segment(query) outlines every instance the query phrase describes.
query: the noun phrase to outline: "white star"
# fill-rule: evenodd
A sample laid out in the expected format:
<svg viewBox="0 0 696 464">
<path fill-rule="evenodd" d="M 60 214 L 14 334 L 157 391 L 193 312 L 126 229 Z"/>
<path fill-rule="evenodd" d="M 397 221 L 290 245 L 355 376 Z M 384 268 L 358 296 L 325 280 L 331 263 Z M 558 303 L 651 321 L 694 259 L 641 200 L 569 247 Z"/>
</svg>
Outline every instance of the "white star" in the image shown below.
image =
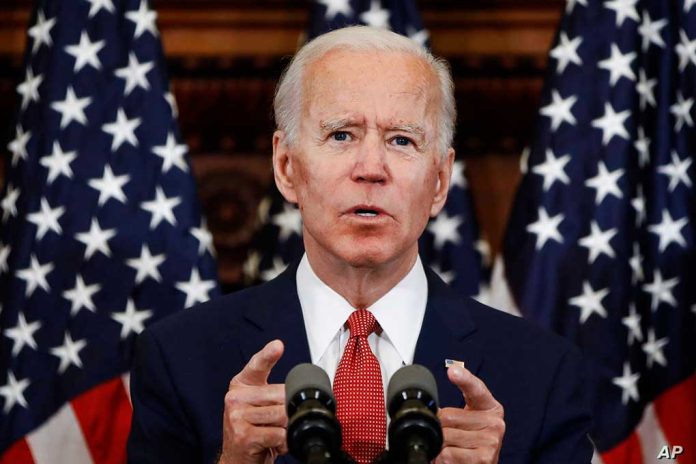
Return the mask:
<svg viewBox="0 0 696 464">
<path fill-rule="evenodd" d="M 617 45 L 612 43 L 610 57 L 598 63 L 598 67 L 610 71 L 610 85 L 613 87 L 622 76 L 634 82 L 636 78 L 635 74 L 631 68 L 631 62 L 635 59 L 637 55 L 634 51 L 623 55 Z"/>
<path fill-rule="evenodd" d="M 585 281 L 583 284 L 583 291 L 581 295 L 570 298 L 569 303 L 571 305 L 576 306 L 581 309 L 580 319 L 580 323 L 584 324 L 592 314 L 597 314 L 603 318 L 607 318 L 607 313 L 601 302 L 601 300 L 609 294 L 609 289 L 605 288 L 597 291 L 594 291 L 589 282 Z"/>
<path fill-rule="evenodd" d="M 43 81 L 43 75 L 34 76 L 30 65 L 26 71 L 25 80 L 17 86 L 17 92 L 22 96 L 21 109 L 24 110 L 32 100 L 38 102 L 40 98 L 38 88 Z"/>
<path fill-rule="evenodd" d="M 245 277 L 246 281 L 251 282 L 255 281 L 258 276 L 261 257 L 260 253 L 254 250 L 249 252 L 245 261 L 243 265 L 243 273 Z"/>
<path fill-rule="evenodd" d="M 138 60 L 134 52 L 130 52 L 128 64 L 126 67 L 120 68 L 115 70 L 115 75 L 120 78 L 125 80 L 125 95 L 127 96 L 132 92 L 135 87 L 140 87 L 147 91 L 150 87 L 146 76 L 149 71 L 153 69 L 154 65 L 152 61 L 141 63 Z"/>
<path fill-rule="evenodd" d="M 560 96 L 559 92 L 554 89 L 552 92 L 552 102 L 540 109 L 540 113 L 545 116 L 551 118 L 551 128 L 555 132 L 564 121 L 574 126 L 576 124 L 576 120 L 571 111 L 572 107 L 576 103 L 577 98 L 574 94 L 565 99 Z"/>
<path fill-rule="evenodd" d="M 434 263 L 430 265 L 431 269 L 446 283 L 449 284 L 456 278 L 455 274 L 453 270 L 447 271 L 443 271 L 441 267 L 438 264 Z"/>
<path fill-rule="evenodd" d="M 616 113 L 610 103 L 605 103 L 605 111 L 603 117 L 592 120 L 592 126 L 602 130 L 603 134 L 602 139 L 602 143 L 605 147 L 615 135 L 629 141 L 630 137 L 624 125 L 625 120 L 631 115 L 630 110 L 626 110 Z"/>
<path fill-rule="evenodd" d="M 669 343 L 669 339 L 666 337 L 656 340 L 654 329 L 650 328 L 648 331 L 648 340 L 642 345 L 642 349 L 646 356 L 647 366 L 650 370 L 655 362 L 663 367 L 667 367 L 667 362 L 663 350 L 665 346 Z"/>
<path fill-rule="evenodd" d="M 79 43 L 76 45 L 69 45 L 65 47 L 65 51 L 69 54 L 75 57 L 74 72 L 80 71 L 84 66 L 88 64 L 97 70 L 101 70 L 101 63 L 98 57 L 98 53 L 105 45 L 105 40 L 94 42 L 91 41 L 86 31 L 82 31 Z"/>
<path fill-rule="evenodd" d="M 8 144 L 8 148 L 12 154 L 12 160 L 10 161 L 14 167 L 19 159 L 26 160 L 28 156 L 26 146 L 31 136 L 31 130 L 25 133 L 20 125 L 16 125 L 16 134 L 15 138 Z"/>
<path fill-rule="evenodd" d="M 204 218 L 201 223 L 201 227 L 197 228 L 191 228 L 191 234 L 199 241 L 198 254 L 203 255 L 207 249 L 211 255 L 215 256 L 215 251 L 213 245 L 213 237 L 210 231 L 208 230 L 206 222 Z"/>
<path fill-rule="evenodd" d="M 640 18 L 635 6 L 638 0 L 611 0 L 604 3 L 605 8 L 614 10 L 616 14 L 616 26 L 621 27 L 625 19 L 629 18 L 639 22 Z"/>
<path fill-rule="evenodd" d="M 325 20 L 330 21 L 334 19 L 337 14 L 340 14 L 346 18 L 352 17 L 353 11 L 349 4 L 349 0 L 318 0 L 318 3 L 326 7 L 325 16 Z"/>
<path fill-rule="evenodd" d="M 628 332 L 628 344 L 632 345 L 634 341 L 642 341 L 643 337 L 640 322 L 641 324 L 641 317 L 636 311 L 635 305 L 631 303 L 630 308 L 629 316 L 622 318 L 622 324 L 627 328 Z"/>
<path fill-rule="evenodd" d="M 671 153 L 672 162 L 658 167 L 658 172 L 669 177 L 670 181 L 669 186 L 669 191 L 673 192 L 680 183 L 682 183 L 689 188 L 693 185 L 687 173 L 692 161 L 688 156 L 683 159 L 682 160 L 674 149 Z"/>
<path fill-rule="evenodd" d="M 481 238 L 474 243 L 474 249 L 479 253 L 482 258 L 482 261 L 485 267 L 490 267 L 491 261 L 491 251 L 489 243 L 486 239 Z"/>
<path fill-rule="evenodd" d="M 541 250 L 547 241 L 551 239 L 556 241 L 559 243 L 563 243 L 563 238 L 558 229 L 559 225 L 564 219 L 564 215 L 560 213 L 553 217 L 549 217 L 546 211 L 542 206 L 538 210 L 538 217 L 537 221 L 528 225 L 525 229 L 529 232 L 537 235 L 535 248 L 537 250 Z"/>
<path fill-rule="evenodd" d="M 675 51 L 679 57 L 679 71 L 682 73 L 689 63 L 696 64 L 696 39 L 690 41 L 685 31 L 682 29 L 680 32 L 680 43 L 675 46 Z"/>
<path fill-rule="evenodd" d="M 130 176 L 126 174 L 118 176 L 114 176 L 112 169 L 109 165 L 105 165 L 103 175 L 101 178 L 95 178 L 88 181 L 89 186 L 99 191 L 98 205 L 101 206 L 105 204 L 111 197 L 124 204 L 126 203 L 126 197 L 122 189 L 124 185 L 130 181 Z"/>
<path fill-rule="evenodd" d="M 592 221 L 590 234 L 580 239 L 579 242 L 580 246 L 587 248 L 589 252 L 589 264 L 592 264 L 600 254 L 605 254 L 611 258 L 615 257 L 614 251 L 610 244 L 610 240 L 618 233 L 617 228 L 614 228 L 603 231 L 600 229 L 596 221 Z"/>
<path fill-rule="evenodd" d="M 79 368 L 83 367 L 79 353 L 88 344 L 84 339 L 76 341 L 73 341 L 69 333 L 66 331 L 63 344 L 50 350 L 52 354 L 56 356 L 61 360 L 58 369 L 58 373 L 62 374 L 67 370 L 69 366 L 74 365 Z"/>
<path fill-rule="evenodd" d="M 59 175 L 63 175 L 69 178 L 73 178 L 73 173 L 70 164 L 77 156 L 77 152 L 73 151 L 64 153 L 58 141 L 54 141 L 53 146 L 53 150 L 51 154 L 44 157 L 40 160 L 40 164 L 48 169 L 47 183 L 50 185 Z"/>
<path fill-rule="evenodd" d="M 37 13 L 37 19 L 35 24 L 29 29 L 28 34 L 33 40 L 32 47 L 32 54 L 36 53 L 42 44 L 46 44 L 47 47 L 52 46 L 52 39 L 50 33 L 51 30 L 54 26 L 56 21 L 56 17 L 46 20 L 43 10 L 39 9 Z"/>
<path fill-rule="evenodd" d="M 531 152 L 531 151 L 530 147 L 525 147 L 522 151 L 520 158 L 519 165 L 520 173 L 525 175 L 528 171 L 528 163 Z"/>
<path fill-rule="evenodd" d="M 155 38 L 158 34 L 157 28 L 155 22 L 158 14 L 154 11 L 149 9 L 146 0 L 141 0 L 138 10 L 132 10 L 125 13 L 126 18 L 134 23 L 135 27 L 134 37 L 137 39 L 145 32 L 150 32 Z"/>
<path fill-rule="evenodd" d="M 122 326 L 120 336 L 121 339 L 126 339 L 130 333 L 137 334 L 141 333 L 144 329 L 144 321 L 148 319 L 154 314 L 151 310 L 137 310 L 133 301 L 129 298 L 124 312 L 113 313 L 111 317 Z"/>
<path fill-rule="evenodd" d="M 618 186 L 618 181 L 624 173 L 624 169 L 619 169 L 609 172 L 603 160 L 598 163 L 598 172 L 596 176 L 585 181 L 586 186 L 597 190 L 595 200 L 596 205 L 600 205 L 606 196 L 610 194 L 619 199 L 623 198 L 623 194 Z"/>
<path fill-rule="evenodd" d="M 389 18 L 390 18 L 390 14 L 389 10 L 381 8 L 380 0 L 372 0 L 371 3 L 370 9 L 360 14 L 360 20 L 367 25 L 372 27 L 386 29 L 390 29 Z"/>
<path fill-rule="evenodd" d="M 190 280 L 176 283 L 176 288 L 186 294 L 186 301 L 184 305 L 185 308 L 189 308 L 194 304 L 200 302 L 206 302 L 209 298 L 209 291 L 215 288 L 216 284 L 213 280 L 201 280 L 198 269 L 194 268 L 191 270 Z"/>
<path fill-rule="evenodd" d="M 0 203 L 0 207 L 3 211 L 2 221 L 5 222 L 8 217 L 12 217 L 17 216 L 17 211 L 16 204 L 18 199 L 20 195 L 20 191 L 19 187 L 15 188 L 10 184 L 8 187 L 6 195 Z"/>
<path fill-rule="evenodd" d="M 114 153 L 125 141 L 134 147 L 138 147 L 138 140 L 134 132 L 137 127 L 141 124 L 141 118 L 137 117 L 129 120 L 124 112 L 123 108 L 119 108 L 117 112 L 117 116 L 114 122 L 102 125 L 102 130 L 113 136 L 111 150 Z"/>
<path fill-rule="evenodd" d="M 630 399 L 634 401 L 638 401 L 640 400 L 637 384 L 640 377 L 640 373 L 632 373 L 631 371 L 629 362 L 625 362 L 623 368 L 623 376 L 612 378 L 612 383 L 622 389 L 622 404 L 626 405 Z"/>
<path fill-rule="evenodd" d="M 647 51 L 652 42 L 661 48 L 665 48 L 666 46 L 661 36 L 660 32 L 668 23 L 666 19 L 662 19 L 653 22 L 650 17 L 649 13 L 647 10 L 643 12 L 643 20 L 641 25 L 639 26 L 638 31 L 642 37 L 642 51 Z"/>
<path fill-rule="evenodd" d="M 178 117 L 178 106 L 174 95 L 172 92 L 168 92 L 166 93 L 165 93 L 164 97 L 170 107 L 171 112 L 173 117 L 176 118 Z"/>
<path fill-rule="evenodd" d="M 94 313 L 96 309 L 92 299 L 93 295 L 101 290 L 101 284 L 96 284 L 86 285 L 81 275 L 76 275 L 76 282 L 75 287 L 62 293 L 63 297 L 71 302 L 71 307 L 70 311 L 72 316 L 76 315 L 82 307 L 83 307 Z"/>
<path fill-rule="evenodd" d="M 147 244 L 142 244 L 141 253 L 139 257 L 126 260 L 127 265 L 135 269 L 137 273 L 135 279 L 135 283 L 139 284 L 149 277 L 158 282 L 161 282 L 162 278 L 159 272 L 158 267 L 167 259 L 164 253 L 153 256 Z"/>
<path fill-rule="evenodd" d="M 280 274 L 287 268 L 287 264 L 283 262 L 281 258 L 277 257 L 273 257 L 273 267 L 266 269 L 261 272 L 261 279 L 266 282 L 272 280 Z"/>
<path fill-rule="evenodd" d="M 84 112 L 84 109 L 93 102 L 91 97 L 77 98 L 71 85 L 66 90 L 66 96 L 65 100 L 51 103 L 51 108 L 61 113 L 61 121 L 60 125 L 61 129 L 66 128 L 71 121 L 76 121 L 86 127 L 88 121 Z"/>
<path fill-rule="evenodd" d="M 458 230 L 465 220 L 462 216 L 458 215 L 449 216 L 446 211 L 442 210 L 437 216 L 428 226 L 428 230 L 433 234 L 434 243 L 433 245 L 435 249 L 442 250 L 444 246 L 448 241 L 455 245 L 459 244 L 461 241 L 461 237 Z"/>
<path fill-rule="evenodd" d="M 643 128 L 639 126 L 638 131 L 638 139 L 634 142 L 634 146 L 638 152 L 639 156 L 639 165 L 641 168 L 646 166 L 648 164 L 650 157 L 649 146 L 650 148 L 651 139 L 647 138 Z"/>
<path fill-rule="evenodd" d="M 685 0 L 684 5 L 684 12 L 688 13 L 693 6 L 695 3 L 696 5 L 696 0 Z"/>
<path fill-rule="evenodd" d="M 41 287 L 46 293 L 50 292 L 50 287 L 45 277 L 54 269 L 54 264 L 50 262 L 42 265 L 38 262 L 36 256 L 32 254 L 29 267 L 16 271 L 16 276 L 26 282 L 25 295 L 27 298 L 31 296 L 37 287 Z"/>
<path fill-rule="evenodd" d="M 694 98 L 684 99 L 681 92 L 677 92 L 677 102 L 670 107 L 670 112 L 674 115 L 677 120 L 675 124 L 675 131 L 679 131 L 685 122 L 689 127 L 693 127 L 694 123 L 690 114 L 691 109 L 694 103 Z"/>
<path fill-rule="evenodd" d="M 634 243 L 633 248 L 633 255 L 629 260 L 629 264 L 631 268 L 632 272 L 632 283 L 634 284 L 639 281 L 643 281 L 644 279 L 643 267 L 642 266 L 643 258 L 640 252 L 640 248 L 638 243 Z"/>
<path fill-rule="evenodd" d="M 298 209 L 288 203 L 284 203 L 283 207 L 283 211 L 276 214 L 272 217 L 271 222 L 273 224 L 280 228 L 279 233 L 278 240 L 282 242 L 287 240 L 291 235 L 295 234 L 301 237 L 302 231 L 302 218 Z"/>
<path fill-rule="evenodd" d="M 646 102 L 650 104 L 650 106 L 654 107 L 656 106 L 656 102 L 654 94 L 653 89 L 657 84 L 657 79 L 655 78 L 648 80 L 645 72 L 642 68 L 639 71 L 639 80 L 636 87 L 640 97 L 640 106 L 641 110 L 645 109 Z"/>
<path fill-rule="evenodd" d="M 465 162 L 460 160 L 453 162 L 453 167 L 449 186 L 450 190 L 455 186 L 456 186 L 462 189 L 467 189 L 467 181 L 465 175 Z"/>
<path fill-rule="evenodd" d="M 187 152 L 187 146 L 184 144 L 176 144 L 176 138 L 172 132 L 168 132 L 167 139 L 165 145 L 155 146 L 152 148 L 152 152 L 163 159 L 162 170 L 165 174 L 174 166 L 178 167 L 181 171 L 186 172 L 188 171 L 188 167 L 186 163 L 185 155 Z"/>
<path fill-rule="evenodd" d="M 166 220 L 171 226 L 176 226 L 177 221 L 172 209 L 181 203 L 181 197 L 166 197 L 161 187 L 156 187 L 156 196 L 154 200 L 143 202 L 140 207 L 152 214 L 150 225 L 150 229 L 154 229 L 159 225 L 162 220 Z"/>
<path fill-rule="evenodd" d="M 0 242 L 0 275 L 5 272 L 9 270 L 7 262 L 11 251 L 11 245 L 5 245 Z"/>
<path fill-rule="evenodd" d="M 24 315 L 21 311 L 18 316 L 18 321 L 16 327 L 5 329 L 4 334 L 13 341 L 12 355 L 16 357 L 25 345 L 35 350 L 39 349 L 34 338 L 34 334 L 42 325 L 40 321 L 35 321 L 28 324 Z"/>
<path fill-rule="evenodd" d="M 644 291 L 651 294 L 651 308 L 654 313 L 659 308 L 660 303 L 664 302 L 675 308 L 677 307 L 677 303 L 672 293 L 672 288 L 679 284 L 679 278 L 676 277 L 663 281 L 660 270 L 655 270 L 654 279 L 651 283 L 642 285 L 643 292 Z"/>
<path fill-rule="evenodd" d="M 95 218 L 92 219 L 89 231 L 75 234 L 75 238 L 86 246 L 85 255 L 85 260 L 89 260 L 97 250 L 109 258 L 111 255 L 111 250 L 107 242 L 117 234 L 116 228 L 112 229 L 104 230 L 100 227 L 98 220 Z"/>
<path fill-rule="evenodd" d="M 567 185 L 571 183 L 564 169 L 566 165 L 572 157 L 568 154 L 556 158 L 552 150 L 549 147 L 546 151 L 546 158 L 545 162 L 532 168 L 533 173 L 543 176 L 543 187 L 544 191 L 548 191 L 553 185 L 557 181 Z"/>
<path fill-rule="evenodd" d="M 566 12 L 568 15 L 572 13 L 576 4 L 576 3 L 584 6 L 587 7 L 587 0 L 567 0 L 566 7 Z"/>
<path fill-rule="evenodd" d="M 659 251 L 662 253 L 672 242 L 676 243 L 686 249 L 687 244 L 685 239 L 681 232 L 681 229 L 688 224 L 688 218 L 684 217 L 676 221 L 673 220 L 668 210 L 665 208 L 662 213 L 662 222 L 657 224 L 648 226 L 649 231 L 658 235 L 659 237 Z"/>
<path fill-rule="evenodd" d="M 64 213 L 66 207 L 60 206 L 53 209 L 52 210 L 46 198 L 41 199 L 40 211 L 35 212 L 27 215 L 27 220 L 37 226 L 37 232 L 36 234 L 37 240 L 41 240 L 50 229 L 59 235 L 63 232 L 58 220 Z"/>
<path fill-rule="evenodd" d="M 579 66 L 582 66 L 582 61 L 577 52 L 578 48 L 583 41 L 582 37 L 578 36 L 571 40 L 570 41 L 566 33 L 562 31 L 559 36 L 559 43 L 550 52 L 550 56 L 557 60 L 556 72 L 560 75 L 571 62 Z"/>
<path fill-rule="evenodd" d="M 426 47 L 429 36 L 429 32 L 425 29 L 417 30 L 409 26 L 407 28 L 407 34 L 409 38 L 417 43 L 423 47 Z"/>
<path fill-rule="evenodd" d="M 115 13 L 115 9 L 112 0 L 87 0 L 90 4 L 90 10 L 87 18 L 93 18 L 97 13 L 103 9 L 111 13 Z"/>
<path fill-rule="evenodd" d="M 0 394 L 4 399 L 4 405 L 3 412 L 6 414 L 11 411 L 16 404 L 18 404 L 24 408 L 28 408 L 27 402 L 24 396 L 24 392 L 31 382 L 26 378 L 18 381 L 12 371 L 8 371 L 8 382 L 0 388 Z"/>
</svg>

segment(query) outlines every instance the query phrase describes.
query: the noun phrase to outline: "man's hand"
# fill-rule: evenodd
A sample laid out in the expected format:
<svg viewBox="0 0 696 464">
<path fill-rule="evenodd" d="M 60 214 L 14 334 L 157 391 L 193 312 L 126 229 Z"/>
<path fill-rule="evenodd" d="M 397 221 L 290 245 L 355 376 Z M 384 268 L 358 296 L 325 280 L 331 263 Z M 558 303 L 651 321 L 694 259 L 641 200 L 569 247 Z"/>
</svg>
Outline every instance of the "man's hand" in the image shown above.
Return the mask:
<svg viewBox="0 0 696 464">
<path fill-rule="evenodd" d="M 442 408 L 438 413 L 443 429 L 444 440 L 443 448 L 435 461 L 436 464 L 463 463 L 497 463 L 505 430 L 504 414 L 502 405 L 494 398 L 482 380 L 478 378 L 465 368 L 455 365 L 448 368 L 448 376 L 451 382 L 461 390 L 466 402 L 465 408 Z"/>
<path fill-rule="evenodd" d="M 223 444 L 219 464 L 251 464 L 272 463 L 278 455 L 286 453 L 286 429 L 288 420 L 285 410 L 285 384 L 268 385 L 267 380 L 271 370 L 283 354 L 284 346 L 279 339 L 270 342 L 260 351 L 255 354 L 241 372 L 231 380 L 228 392 L 225 397 L 225 404 L 223 422 Z"/>
</svg>

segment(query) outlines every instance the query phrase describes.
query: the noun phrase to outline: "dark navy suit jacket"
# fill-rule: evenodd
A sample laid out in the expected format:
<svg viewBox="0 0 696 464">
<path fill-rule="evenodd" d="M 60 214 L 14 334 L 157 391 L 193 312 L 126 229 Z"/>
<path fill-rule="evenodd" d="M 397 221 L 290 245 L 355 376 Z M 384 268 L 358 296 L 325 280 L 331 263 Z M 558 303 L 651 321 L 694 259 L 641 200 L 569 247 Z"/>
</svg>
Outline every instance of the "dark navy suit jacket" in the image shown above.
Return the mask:
<svg viewBox="0 0 696 464">
<path fill-rule="evenodd" d="M 295 280 L 296 264 L 271 282 L 219 298 L 167 318 L 147 329 L 139 337 L 131 380 L 131 391 L 134 410 L 128 449 L 129 463 L 214 463 L 221 447 L 224 398 L 230 381 L 256 352 L 272 339 L 280 338 L 285 344 L 285 353 L 271 373 L 269 383 L 282 383 L 288 371 L 297 364 L 311 361 Z M 441 407 L 464 405 L 462 394 L 447 380 L 444 359 L 449 358 L 464 361 L 468 369 L 483 380 L 494 396 L 504 406 L 506 427 L 500 463 L 587 463 L 591 461 L 592 446 L 587 436 L 591 421 L 582 359 L 578 351 L 563 339 L 535 327 L 526 321 L 461 297 L 451 289 L 432 270 L 426 269 L 428 284 L 428 302 L 413 361 L 429 368 L 437 380 Z M 292 457 L 280 457 L 276 462 L 293 463 Z"/>
</svg>

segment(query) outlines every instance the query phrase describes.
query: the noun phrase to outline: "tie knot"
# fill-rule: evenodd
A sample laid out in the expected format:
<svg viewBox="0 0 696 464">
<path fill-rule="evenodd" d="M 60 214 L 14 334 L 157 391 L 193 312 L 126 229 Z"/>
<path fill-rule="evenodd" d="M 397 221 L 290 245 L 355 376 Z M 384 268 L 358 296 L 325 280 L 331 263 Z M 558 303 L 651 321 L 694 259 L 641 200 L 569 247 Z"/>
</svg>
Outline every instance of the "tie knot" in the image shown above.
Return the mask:
<svg viewBox="0 0 696 464">
<path fill-rule="evenodd" d="M 365 309 L 357 309 L 348 317 L 347 324 L 350 331 L 350 337 L 366 337 L 377 330 L 378 324 L 373 314 Z"/>
</svg>

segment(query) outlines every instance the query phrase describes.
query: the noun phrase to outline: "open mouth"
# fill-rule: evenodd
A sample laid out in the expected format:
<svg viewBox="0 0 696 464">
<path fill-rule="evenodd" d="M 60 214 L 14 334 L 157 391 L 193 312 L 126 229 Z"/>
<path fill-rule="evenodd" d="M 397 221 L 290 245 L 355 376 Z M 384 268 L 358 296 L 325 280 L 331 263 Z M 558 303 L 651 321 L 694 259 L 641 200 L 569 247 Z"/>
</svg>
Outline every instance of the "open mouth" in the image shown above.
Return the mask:
<svg viewBox="0 0 696 464">
<path fill-rule="evenodd" d="M 378 211 L 369 209 L 364 209 L 360 208 L 355 210 L 355 214 L 356 214 L 362 217 L 376 217 L 379 213 Z"/>
</svg>

